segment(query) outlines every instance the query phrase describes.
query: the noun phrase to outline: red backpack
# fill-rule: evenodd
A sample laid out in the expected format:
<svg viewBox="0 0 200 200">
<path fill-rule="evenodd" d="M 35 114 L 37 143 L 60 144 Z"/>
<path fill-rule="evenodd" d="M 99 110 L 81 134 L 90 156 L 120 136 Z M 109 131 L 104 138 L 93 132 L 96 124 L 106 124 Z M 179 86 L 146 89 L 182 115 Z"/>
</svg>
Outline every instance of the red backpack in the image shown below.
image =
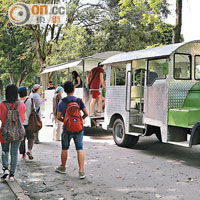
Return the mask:
<svg viewBox="0 0 200 200">
<path fill-rule="evenodd" d="M 74 103 L 74 101 L 70 102 L 67 98 L 62 99 L 62 100 L 67 106 L 65 115 L 64 120 L 64 125 L 67 132 L 72 134 L 76 134 L 80 133 L 83 129 L 83 121 L 79 105 L 81 101 L 81 99 L 77 99 Z"/>
</svg>

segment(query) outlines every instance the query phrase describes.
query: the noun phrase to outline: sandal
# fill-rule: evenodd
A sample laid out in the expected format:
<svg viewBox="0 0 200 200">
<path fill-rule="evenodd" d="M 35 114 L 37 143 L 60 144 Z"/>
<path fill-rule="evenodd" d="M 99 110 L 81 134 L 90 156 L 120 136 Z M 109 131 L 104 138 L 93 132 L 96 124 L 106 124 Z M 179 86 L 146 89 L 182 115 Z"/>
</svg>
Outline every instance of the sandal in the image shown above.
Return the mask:
<svg viewBox="0 0 200 200">
<path fill-rule="evenodd" d="M 10 182 L 14 182 L 15 178 L 14 180 L 14 175 L 9 175 L 9 180 Z"/>
<path fill-rule="evenodd" d="M 9 170 L 5 168 L 4 170 L 3 168 L 3 175 L 1 177 L 1 181 L 4 181 L 7 177 L 9 174 Z"/>
</svg>

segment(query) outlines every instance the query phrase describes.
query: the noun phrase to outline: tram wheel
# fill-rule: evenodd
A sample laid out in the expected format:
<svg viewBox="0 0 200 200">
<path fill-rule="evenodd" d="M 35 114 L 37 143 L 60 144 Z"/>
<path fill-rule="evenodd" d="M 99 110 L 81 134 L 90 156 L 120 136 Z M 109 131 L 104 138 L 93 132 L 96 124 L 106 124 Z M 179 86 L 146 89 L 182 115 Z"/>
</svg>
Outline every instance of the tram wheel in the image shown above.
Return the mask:
<svg viewBox="0 0 200 200">
<path fill-rule="evenodd" d="M 131 147 L 137 144 L 138 140 L 139 140 L 139 136 L 134 136 L 125 134 L 125 129 L 123 121 L 120 119 L 116 119 L 118 120 L 115 120 L 113 127 L 113 138 L 115 142 L 118 146 L 125 147 Z"/>
</svg>

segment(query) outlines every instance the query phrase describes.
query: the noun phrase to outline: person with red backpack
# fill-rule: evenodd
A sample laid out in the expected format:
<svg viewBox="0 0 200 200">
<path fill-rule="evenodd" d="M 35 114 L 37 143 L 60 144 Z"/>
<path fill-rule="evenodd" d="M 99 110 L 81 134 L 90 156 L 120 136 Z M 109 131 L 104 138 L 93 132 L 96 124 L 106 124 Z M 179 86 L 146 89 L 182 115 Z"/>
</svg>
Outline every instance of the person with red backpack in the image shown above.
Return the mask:
<svg viewBox="0 0 200 200">
<path fill-rule="evenodd" d="M 67 97 L 64 98 L 59 102 L 57 112 L 57 119 L 64 123 L 63 130 L 61 137 L 62 145 L 61 160 L 61 164 L 57 169 L 56 167 L 56 172 L 61 173 L 66 173 L 66 164 L 68 156 L 68 151 L 70 144 L 71 139 L 73 138 L 76 147 L 78 159 L 79 169 L 79 178 L 83 180 L 86 176 L 84 170 L 84 162 L 83 141 L 83 136 L 84 132 L 83 125 L 83 120 L 88 116 L 88 112 L 82 100 L 74 96 L 74 86 L 72 82 L 68 81 L 64 83 L 64 90 L 67 94 Z M 81 111 L 83 112 L 83 116 L 82 117 Z"/>
<path fill-rule="evenodd" d="M 23 123 L 26 118 L 26 108 L 23 102 L 18 101 L 18 89 L 16 85 L 12 84 L 11 84 L 6 87 L 5 97 L 6 95 L 6 101 L 4 101 L 0 103 L 0 120 L 2 123 L 0 131 L 0 140 L 2 148 L 2 156 L 3 174 L 1 177 L 2 181 L 9 177 L 9 181 L 14 181 L 14 174 L 17 166 L 18 156 L 18 150 L 21 142 L 24 138 L 25 134 L 25 129 L 24 131 Z M 11 159 L 9 168 L 9 151 L 10 153 Z"/>
</svg>

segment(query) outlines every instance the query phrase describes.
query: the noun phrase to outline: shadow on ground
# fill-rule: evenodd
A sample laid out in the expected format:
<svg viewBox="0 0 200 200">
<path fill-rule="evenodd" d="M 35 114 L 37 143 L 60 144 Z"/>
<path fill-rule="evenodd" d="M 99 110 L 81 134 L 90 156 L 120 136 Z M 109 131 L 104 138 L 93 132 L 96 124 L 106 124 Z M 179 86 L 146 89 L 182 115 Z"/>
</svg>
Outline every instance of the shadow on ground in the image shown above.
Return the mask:
<svg viewBox="0 0 200 200">
<path fill-rule="evenodd" d="M 176 160 L 186 165 L 195 167 L 200 168 L 200 148 L 199 146 L 195 146 L 192 148 L 183 147 L 169 144 L 161 143 L 154 137 L 147 137 L 145 138 L 140 138 L 140 139 L 137 145 L 131 148 L 130 149 L 142 151 L 142 153 L 157 157 L 168 158 L 166 159 Z"/>
<path fill-rule="evenodd" d="M 112 132 L 101 128 L 85 128 L 85 132 L 84 134 L 85 136 L 89 136 L 91 138 L 89 139 L 98 140 L 111 140 L 112 138 Z"/>
</svg>

